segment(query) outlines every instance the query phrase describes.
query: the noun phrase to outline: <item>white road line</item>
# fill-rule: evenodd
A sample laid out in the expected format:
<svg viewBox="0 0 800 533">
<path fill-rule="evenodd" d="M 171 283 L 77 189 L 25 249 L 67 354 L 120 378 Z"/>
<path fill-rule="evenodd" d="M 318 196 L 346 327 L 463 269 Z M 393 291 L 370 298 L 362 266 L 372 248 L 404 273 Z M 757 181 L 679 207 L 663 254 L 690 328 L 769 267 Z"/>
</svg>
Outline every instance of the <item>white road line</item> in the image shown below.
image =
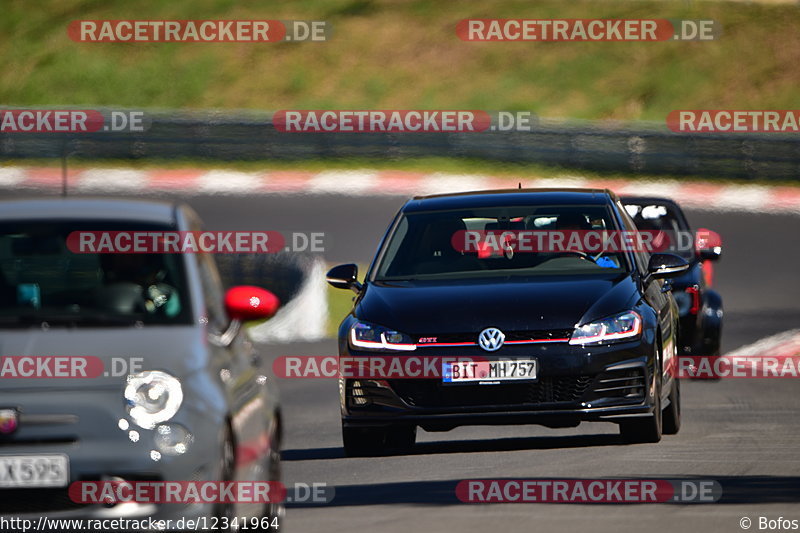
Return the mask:
<svg viewBox="0 0 800 533">
<path fill-rule="evenodd" d="M 770 188 L 765 186 L 755 185 L 732 185 L 722 190 L 711 202 L 713 208 L 726 210 L 749 211 L 753 211 L 758 212 L 763 211 L 767 207 L 770 196 Z"/>
<path fill-rule="evenodd" d="M 144 189 L 148 178 L 149 173 L 145 171 L 129 169 L 113 169 L 95 168 L 80 172 L 78 175 L 72 178 L 68 177 L 68 184 L 73 187 L 81 191 L 114 191 L 119 190 L 128 191 Z"/>
<path fill-rule="evenodd" d="M 338 194 L 357 195 L 380 194 L 379 186 L 373 191 L 374 186 L 379 185 L 376 171 L 366 170 L 341 171 L 336 170 L 334 171 L 323 171 L 310 179 L 304 192 L 314 194 Z"/>
<path fill-rule="evenodd" d="M 257 192 L 264 182 L 264 173 L 260 172 L 248 172 L 217 170 L 212 170 L 199 176 L 196 181 L 198 190 L 205 193 L 234 194 L 245 194 Z"/>
<path fill-rule="evenodd" d="M 10 167 L 0 167 L 0 187 L 12 187 L 19 184 L 27 179 L 27 170 L 21 167 L 8 166 Z"/>
<path fill-rule="evenodd" d="M 783 356 L 800 354 L 800 329 L 793 329 L 763 338 L 753 343 L 738 348 L 725 354 L 725 357 L 760 356 Z"/>
<path fill-rule="evenodd" d="M 465 192 L 480 190 L 484 190 L 489 188 L 490 182 L 489 177 L 481 175 L 433 173 L 425 177 L 420 180 L 416 194 L 425 195 Z"/>
<path fill-rule="evenodd" d="M 476 174 L 431 173 L 419 179 L 409 180 L 408 187 L 398 187 L 397 178 L 389 178 L 391 185 L 383 188 L 380 172 L 371 169 L 323 171 L 312 177 L 304 188 L 289 187 L 284 191 L 274 187 L 269 189 L 269 173 L 232 171 L 219 169 L 205 172 L 198 171 L 197 179 L 180 181 L 180 187 L 203 194 L 224 194 L 239 195 L 262 194 L 334 194 L 356 196 L 403 196 L 451 193 L 485 190 L 492 187 L 503 187 L 498 177 Z M 640 195 L 669 197 L 690 208 L 724 212 L 752 212 L 800 214 L 800 201 L 774 204 L 773 200 L 776 188 L 764 185 L 729 185 L 701 196 L 693 189 L 704 182 L 682 182 L 675 180 L 631 181 L 615 190 L 620 195 Z M 70 186 L 82 191 L 123 192 L 127 194 L 144 193 L 160 189 L 170 189 L 150 182 L 150 178 L 159 171 L 112 168 L 93 168 L 72 171 L 69 178 Z M 61 182 L 55 181 L 42 183 L 29 182 L 31 177 L 27 168 L 19 166 L 0 167 L 0 190 L 36 186 L 55 188 Z M 593 180 L 573 175 L 523 180 L 526 187 L 560 188 L 593 187 Z M 516 181 L 508 180 L 508 186 L 512 188 Z"/>
<path fill-rule="evenodd" d="M 575 176 L 561 176 L 553 178 L 540 178 L 527 183 L 523 181 L 523 187 L 550 188 L 591 188 L 591 182 L 583 177 Z"/>
<path fill-rule="evenodd" d="M 262 324 L 250 328 L 250 335 L 258 342 L 274 342 L 278 343 L 301 342 L 311 342 L 320 340 L 326 337 L 326 329 L 328 318 L 327 284 L 325 280 L 325 262 L 320 258 L 315 258 L 312 265 L 303 269 L 305 278 L 298 293 L 282 307 L 278 311 L 271 319 Z"/>
<path fill-rule="evenodd" d="M 667 197 L 672 198 L 679 194 L 682 184 L 673 180 L 663 180 L 658 181 L 652 181 L 632 182 L 618 191 L 618 194 L 644 196 L 648 196 Z"/>
</svg>

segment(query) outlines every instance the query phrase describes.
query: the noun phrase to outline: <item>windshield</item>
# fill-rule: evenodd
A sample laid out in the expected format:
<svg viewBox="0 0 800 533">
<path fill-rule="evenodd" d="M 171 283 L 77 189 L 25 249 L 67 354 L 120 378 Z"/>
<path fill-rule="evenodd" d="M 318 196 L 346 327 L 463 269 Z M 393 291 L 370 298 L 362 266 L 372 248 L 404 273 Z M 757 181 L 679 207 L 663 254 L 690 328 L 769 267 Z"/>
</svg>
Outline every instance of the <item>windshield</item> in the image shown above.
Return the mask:
<svg viewBox="0 0 800 533">
<path fill-rule="evenodd" d="M 694 236 L 682 216 L 670 204 L 654 203 L 631 203 L 625 202 L 625 209 L 631 217 L 637 228 L 642 231 L 659 232 L 658 237 L 660 242 L 652 243 L 662 252 L 672 253 L 691 261 L 695 257 Z"/>
<path fill-rule="evenodd" d="M 472 278 L 499 276 L 564 275 L 590 275 L 615 274 L 627 271 L 627 263 L 623 252 L 585 251 L 568 251 L 541 243 L 554 242 L 548 237 L 556 234 L 579 235 L 617 229 L 607 206 L 523 206 L 519 207 L 500 207 L 409 213 L 403 214 L 384 247 L 375 271 L 375 281 Z M 545 241 L 538 241 L 530 238 L 545 235 Z"/>
<path fill-rule="evenodd" d="M 86 222 L 38 221 L 0 225 L 0 327 L 41 323 L 50 325 L 89 326 L 155 324 L 191 324 L 182 257 L 177 254 L 115 254 L 73 253 L 67 248 L 66 239 L 71 232 L 96 230 L 100 228 L 104 231 L 162 231 L 170 228 L 99 221 Z"/>
</svg>

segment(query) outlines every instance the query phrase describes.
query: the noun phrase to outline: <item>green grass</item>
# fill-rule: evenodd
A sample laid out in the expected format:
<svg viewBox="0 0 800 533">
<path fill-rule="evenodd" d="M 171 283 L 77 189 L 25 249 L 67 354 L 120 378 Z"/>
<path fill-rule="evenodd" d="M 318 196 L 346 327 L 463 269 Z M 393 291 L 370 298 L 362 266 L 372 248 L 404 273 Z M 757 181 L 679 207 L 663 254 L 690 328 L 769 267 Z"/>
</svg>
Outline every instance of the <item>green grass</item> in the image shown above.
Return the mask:
<svg viewBox="0 0 800 533">
<path fill-rule="evenodd" d="M 328 337 L 336 337 L 338 332 L 338 328 L 341 322 L 344 318 L 352 310 L 355 293 L 349 290 L 338 289 L 334 288 L 329 285 L 327 293 L 328 303 L 328 310 L 329 316 L 326 330 Z M 362 282 L 366 273 L 367 265 L 358 264 L 359 277 Z M 336 266 L 332 264 L 328 267 Z"/>
<path fill-rule="evenodd" d="M 121 0 L 42 0 L 33 4 L 22 0 L 6 0 L 0 22 L 0 54 L 4 75 L 0 80 L 0 103 L 13 106 L 57 105 L 116 106 L 132 108 L 213 108 L 274 110 L 292 108 L 474 108 L 490 110 L 529 110 L 548 117 L 662 121 L 670 110 L 685 108 L 793 108 L 800 99 L 800 41 L 796 37 L 800 12 L 794 5 L 646 0 L 518 0 L 439 2 L 415 0 L 277 0 L 267 3 L 221 0 L 128 2 Z M 522 18 L 686 18 L 719 20 L 724 32 L 716 42 L 593 43 L 468 43 L 455 37 L 455 22 L 467 17 Z M 66 28 L 71 19 L 215 19 L 313 19 L 330 21 L 334 38 L 327 43 L 138 43 L 75 43 L 68 38 Z"/>
<path fill-rule="evenodd" d="M 338 289 L 328 286 L 327 296 L 328 298 L 328 322 L 326 330 L 328 337 L 336 337 L 340 323 L 352 308 L 354 295 L 356 294 L 349 290 Z M 358 271 L 362 272 L 361 266 Z"/>
</svg>

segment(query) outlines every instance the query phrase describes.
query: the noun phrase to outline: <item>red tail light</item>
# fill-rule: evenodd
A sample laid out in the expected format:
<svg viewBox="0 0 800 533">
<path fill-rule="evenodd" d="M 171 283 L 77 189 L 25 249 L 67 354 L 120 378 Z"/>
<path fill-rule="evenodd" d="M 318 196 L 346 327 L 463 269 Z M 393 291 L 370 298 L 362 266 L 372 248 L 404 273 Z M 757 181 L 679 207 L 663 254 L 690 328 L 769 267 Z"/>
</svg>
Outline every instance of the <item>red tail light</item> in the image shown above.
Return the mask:
<svg viewBox="0 0 800 533">
<path fill-rule="evenodd" d="M 696 286 L 690 286 L 685 289 L 685 292 L 690 295 L 692 299 L 692 303 L 690 308 L 689 313 L 695 315 L 698 313 L 700 306 L 700 301 L 699 288 Z"/>
</svg>

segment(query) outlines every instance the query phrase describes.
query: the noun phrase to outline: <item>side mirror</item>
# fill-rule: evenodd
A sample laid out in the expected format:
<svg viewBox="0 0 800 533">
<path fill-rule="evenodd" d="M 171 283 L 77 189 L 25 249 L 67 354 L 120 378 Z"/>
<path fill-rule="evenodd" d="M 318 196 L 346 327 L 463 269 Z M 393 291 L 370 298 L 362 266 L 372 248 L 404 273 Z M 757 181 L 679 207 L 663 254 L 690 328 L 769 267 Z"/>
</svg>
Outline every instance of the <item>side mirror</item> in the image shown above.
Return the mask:
<svg viewBox="0 0 800 533">
<path fill-rule="evenodd" d="M 649 273 L 655 278 L 665 278 L 677 276 L 687 271 L 690 265 L 686 260 L 676 255 L 667 253 L 657 253 L 651 255 L 648 266 Z"/>
<path fill-rule="evenodd" d="M 696 232 L 695 241 L 695 246 L 698 255 L 702 260 L 715 261 L 720 259 L 722 251 L 722 240 L 720 235 L 713 231 L 705 228 L 701 228 Z"/>
<path fill-rule="evenodd" d="M 358 269 L 356 264 L 344 264 L 333 267 L 326 275 L 326 281 L 335 288 L 352 290 L 357 293 L 361 292 L 362 284 L 357 281 Z"/>
<path fill-rule="evenodd" d="M 229 289 L 226 293 L 224 299 L 224 304 L 227 312 L 230 318 L 245 321 L 271 318 L 274 315 L 280 304 L 278 297 L 269 291 L 255 286 L 236 286 Z"/>
</svg>

